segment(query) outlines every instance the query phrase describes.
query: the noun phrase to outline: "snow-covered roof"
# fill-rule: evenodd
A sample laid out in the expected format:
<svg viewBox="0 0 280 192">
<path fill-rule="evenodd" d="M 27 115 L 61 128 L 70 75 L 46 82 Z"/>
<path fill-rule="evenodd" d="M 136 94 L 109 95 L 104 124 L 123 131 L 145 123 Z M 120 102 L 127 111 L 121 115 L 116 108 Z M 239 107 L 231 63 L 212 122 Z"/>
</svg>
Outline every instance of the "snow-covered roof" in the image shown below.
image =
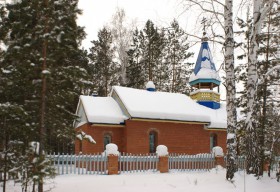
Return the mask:
<svg viewBox="0 0 280 192">
<path fill-rule="evenodd" d="M 216 80 L 220 82 L 221 80 L 217 71 L 210 51 L 209 46 L 207 41 L 203 41 L 201 44 L 199 55 L 198 55 L 194 71 L 193 72 L 190 77 L 189 81 L 191 82 L 196 80 L 199 79 L 212 79 Z"/>
<path fill-rule="evenodd" d="M 207 107 L 203 107 L 206 108 L 204 112 L 209 114 L 209 115 L 211 119 L 211 120 L 210 124 L 206 127 L 211 128 L 226 128 L 227 126 L 227 118 L 226 105 L 225 103 L 221 103 L 219 109 L 212 109 Z"/>
<path fill-rule="evenodd" d="M 201 68 L 196 75 L 194 72 L 190 75 L 189 81 L 191 82 L 199 79 L 214 79 L 218 81 L 222 81 L 221 80 L 218 73 L 216 73 L 218 72 L 211 69 L 205 68 Z"/>
<path fill-rule="evenodd" d="M 183 94 L 176 93 L 160 92 L 150 92 L 150 91 L 131 88 L 116 86 L 113 87 L 113 92 L 115 91 L 127 111 L 131 117 L 136 118 L 154 119 L 173 120 L 185 121 L 194 122 L 202 122 L 209 123 L 209 128 L 226 128 L 226 111 L 224 105 L 219 109 L 214 110 L 201 105 L 197 103 L 189 97 Z"/>
<path fill-rule="evenodd" d="M 118 104 L 112 97 L 102 97 L 84 96 L 80 96 L 80 100 L 84 108 L 84 110 L 86 114 L 88 122 L 93 123 L 115 124 L 119 124 L 124 123 L 125 120 L 128 119 L 123 113 Z"/>
</svg>

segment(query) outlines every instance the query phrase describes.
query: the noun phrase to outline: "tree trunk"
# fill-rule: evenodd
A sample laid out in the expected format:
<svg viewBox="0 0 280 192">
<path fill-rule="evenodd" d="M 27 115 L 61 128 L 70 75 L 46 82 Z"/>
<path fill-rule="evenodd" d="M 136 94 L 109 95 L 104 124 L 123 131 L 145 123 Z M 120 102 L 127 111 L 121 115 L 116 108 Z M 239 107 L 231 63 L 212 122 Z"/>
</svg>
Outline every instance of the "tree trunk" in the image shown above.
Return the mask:
<svg viewBox="0 0 280 192">
<path fill-rule="evenodd" d="M 226 90 L 227 96 L 226 94 L 227 116 L 227 152 L 226 156 L 227 162 L 226 169 L 227 167 L 226 179 L 231 180 L 234 176 L 235 171 L 236 173 L 236 158 L 237 154 L 236 147 L 236 127 L 237 123 L 236 112 L 236 105 L 235 100 L 236 90 L 235 85 L 234 62 L 234 46 L 233 33 L 232 10 L 232 0 L 226 0 L 224 9 L 225 25 L 225 45 L 224 43 L 225 51 L 225 57 L 226 79 Z"/>
<path fill-rule="evenodd" d="M 266 111 L 267 97 L 267 84 L 268 82 L 266 77 L 264 80 L 262 94 L 263 92 L 262 98 L 263 96 L 262 114 L 262 121 L 260 129 L 259 142 L 260 142 L 259 145 L 261 146 L 264 146 L 264 134 L 266 122 L 267 115 Z M 266 74 L 268 70 L 269 64 L 269 53 L 270 47 L 269 49 L 270 43 L 270 22 L 271 16 L 269 13 L 268 19 L 267 36 L 266 53 L 266 57 L 265 66 L 263 74 Z M 264 154 L 264 148 L 262 147 L 261 150 L 261 155 L 259 165 L 260 169 L 259 171 L 259 175 L 263 175 Z"/>
<path fill-rule="evenodd" d="M 6 192 L 6 188 L 7 174 L 7 155 L 5 152 L 4 161 L 4 174 L 3 178 L 4 176 L 3 181 L 3 192 Z"/>
<path fill-rule="evenodd" d="M 3 192 L 7 191 L 6 190 L 7 175 L 7 170 L 8 172 L 7 167 L 7 151 L 6 153 L 7 147 L 5 147 L 5 152 L 4 156 L 5 154 L 4 159 L 4 168 L 3 183 Z"/>
<path fill-rule="evenodd" d="M 8 154 L 7 155 L 8 151 L 8 147 L 9 137 L 8 129 L 5 129 L 6 127 L 6 117 L 4 117 L 4 123 L 3 125 L 4 129 L 5 133 L 4 131 L 5 138 L 4 149 L 4 164 L 3 162 L 4 166 L 3 185 L 3 192 L 6 192 L 7 175 L 8 170 L 7 168 L 8 164 L 7 162 L 8 158 L 7 160 Z"/>
<path fill-rule="evenodd" d="M 174 92 L 175 83 L 176 79 L 175 81 L 176 76 L 175 61 L 175 53 L 176 55 L 175 50 L 173 47 L 173 55 L 172 70 L 172 87 L 171 92 Z"/>
<path fill-rule="evenodd" d="M 260 0 L 254 0 L 253 11 L 254 15 L 253 16 L 253 26 L 250 40 L 250 44 L 249 61 L 248 68 L 247 91 L 247 108 L 248 110 L 246 120 L 246 150 L 247 154 L 246 163 L 247 165 L 246 170 L 248 174 L 254 174 L 258 175 L 260 173 L 261 161 L 261 156 L 262 146 L 260 146 L 260 139 L 258 136 L 260 125 L 258 125 L 257 114 L 257 104 L 256 100 L 257 94 L 257 82 L 258 78 L 257 73 L 257 51 L 259 47 L 258 45 L 257 38 L 260 32 L 263 19 L 266 14 L 268 9 L 265 11 L 261 11 L 262 4 Z"/>
<path fill-rule="evenodd" d="M 40 159 L 43 158 L 44 158 L 45 142 L 46 130 L 45 123 L 46 103 L 46 92 L 47 86 L 46 73 L 42 73 L 42 86 L 41 101 L 40 128 L 40 140 L 39 153 Z M 43 55 L 42 72 L 44 72 L 47 68 L 47 48 L 48 44 L 47 39 L 44 39 L 43 46 Z M 43 192 L 43 177 L 40 172 L 38 187 L 38 192 Z M 48 32 L 48 17 L 45 12 L 44 14 L 45 16 L 45 26 L 44 33 L 47 34 Z M 46 0 L 44 2 L 46 10 L 48 7 L 48 0 Z"/>
</svg>

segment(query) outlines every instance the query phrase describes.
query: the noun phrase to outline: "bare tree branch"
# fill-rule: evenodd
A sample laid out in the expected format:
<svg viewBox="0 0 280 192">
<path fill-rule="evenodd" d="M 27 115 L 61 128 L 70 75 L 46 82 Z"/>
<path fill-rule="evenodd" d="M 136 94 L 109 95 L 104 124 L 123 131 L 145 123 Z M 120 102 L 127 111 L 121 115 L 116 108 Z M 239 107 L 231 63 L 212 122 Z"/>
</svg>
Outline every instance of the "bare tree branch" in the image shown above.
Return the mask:
<svg viewBox="0 0 280 192">
<path fill-rule="evenodd" d="M 220 27 L 224 28 L 224 26 L 220 20 L 217 14 L 214 14 L 216 19 L 220 25 Z M 214 10 L 214 12 L 218 12 L 216 11 L 215 11 L 215 7 L 213 1 L 215 2 L 217 0 L 210 0 L 212 1 L 211 5 L 213 10 Z M 223 3 L 222 6 L 224 7 Z"/>
<path fill-rule="evenodd" d="M 211 13 L 222 16 L 224 16 L 224 14 L 219 12 L 216 12 L 212 10 L 208 9 L 203 6 L 204 3 L 208 3 L 210 2 L 203 1 L 191 0 L 187 0 L 193 4 L 189 5 L 189 8 L 195 5 L 199 7 L 201 7 L 199 8 L 206 12 Z"/>
</svg>

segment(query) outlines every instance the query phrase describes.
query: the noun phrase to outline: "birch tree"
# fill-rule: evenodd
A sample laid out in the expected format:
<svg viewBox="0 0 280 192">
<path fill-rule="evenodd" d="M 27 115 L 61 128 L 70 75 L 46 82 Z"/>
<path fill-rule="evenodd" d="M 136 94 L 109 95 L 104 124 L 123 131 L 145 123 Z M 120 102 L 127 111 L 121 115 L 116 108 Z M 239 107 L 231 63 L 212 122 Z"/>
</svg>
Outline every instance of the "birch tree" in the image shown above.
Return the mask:
<svg viewBox="0 0 280 192">
<path fill-rule="evenodd" d="M 118 8 L 112 20 L 110 29 L 111 29 L 112 36 L 112 40 L 114 44 L 116 53 L 116 58 L 120 64 L 120 84 L 122 85 L 126 85 L 127 83 L 126 73 L 126 69 L 128 65 L 128 58 L 127 51 L 129 50 L 130 46 L 132 43 L 133 29 L 132 31 L 133 23 L 129 25 L 130 27 L 127 26 L 126 21 L 126 15 L 124 10 L 119 8 Z"/>
<path fill-rule="evenodd" d="M 246 162 L 247 166 L 246 168 L 248 173 L 259 175 L 261 171 L 262 163 L 262 147 L 264 146 L 259 146 L 258 129 L 259 125 L 257 123 L 257 104 L 256 100 L 258 75 L 257 74 L 257 51 L 259 47 L 257 38 L 261 31 L 261 26 L 263 22 L 266 15 L 273 4 L 272 0 L 266 2 L 259 0 L 254 0 L 253 5 L 253 26 L 250 39 L 250 50 L 248 59 L 249 59 L 248 69 L 247 90 L 247 105 L 248 111 L 246 117 L 246 140 L 247 158 Z"/>
<path fill-rule="evenodd" d="M 227 110 L 227 168 L 226 179 L 232 179 L 236 170 L 236 154 L 237 156 L 236 147 L 236 127 L 237 123 L 236 114 L 236 105 L 235 101 L 236 93 L 235 83 L 234 64 L 234 41 L 233 34 L 232 9 L 233 3 L 232 5 L 232 0 L 226 0 L 224 10 L 224 15 L 225 21 L 224 19 L 225 41 L 224 45 L 225 51 L 225 58 L 226 80 L 226 90 L 227 96 L 226 94 Z"/>
<path fill-rule="evenodd" d="M 226 179 L 231 180 L 234 176 L 236 169 L 236 129 L 237 125 L 235 97 L 236 97 L 235 79 L 234 68 L 234 47 L 233 24 L 232 18 L 233 16 L 233 9 L 232 11 L 233 4 L 233 0 L 225 0 L 224 5 L 222 2 L 215 0 L 186 0 L 188 8 L 195 6 L 199 7 L 204 13 L 208 15 L 211 20 L 212 24 L 218 24 L 220 28 L 224 31 L 224 35 L 219 35 L 212 29 L 212 37 L 219 37 L 223 43 L 224 55 L 224 62 L 226 74 L 226 80 L 225 84 L 226 90 L 226 97 L 227 119 L 227 151 L 226 155 L 227 159 L 226 165 L 227 171 L 226 175 Z M 223 12 L 220 11 L 223 10 Z"/>
<path fill-rule="evenodd" d="M 238 26 L 242 29 L 240 34 L 244 36 L 247 43 L 242 42 L 244 49 L 244 54 L 237 57 L 241 59 L 247 57 L 246 65 L 242 66 L 239 65 L 238 73 L 241 69 L 243 74 L 239 76 L 239 79 L 244 82 L 244 86 L 245 90 L 241 92 L 241 97 L 239 98 L 242 102 L 240 106 L 243 110 L 244 114 L 247 115 L 247 119 L 240 122 L 242 133 L 242 140 L 241 144 L 243 149 L 243 154 L 247 155 L 247 166 L 247 172 L 262 176 L 263 171 L 262 169 L 265 156 L 268 160 L 272 155 L 268 156 L 269 153 L 273 153 L 270 149 L 270 144 L 274 139 L 272 138 L 274 134 L 273 128 L 276 121 L 275 120 L 271 121 L 272 117 L 268 115 L 266 111 L 269 111 L 272 106 L 276 107 L 275 103 L 276 97 L 271 98 L 268 96 L 274 92 L 274 85 L 279 77 L 277 70 L 277 46 L 279 48 L 277 28 L 279 32 L 279 27 L 277 15 L 279 7 L 276 2 L 271 2 L 272 9 L 268 8 L 271 12 L 268 14 L 264 13 L 263 18 L 259 16 L 251 18 L 252 12 L 251 5 L 248 9 L 246 22 L 242 19 L 238 18 Z M 255 85 L 254 92 L 254 98 L 252 99 L 250 94 L 246 95 L 252 86 L 252 85 L 247 85 L 249 81 L 247 77 L 248 73 L 255 74 L 257 80 L 253 85 Z M 253 27 L 256 27 L 255 18 L 262 18 L 262 23 L 260 28 L 258 34 L 253 37 L 256 32 Z M 252 48 L 256 49 L 255 54 L 259 56 L 255 59 L 255 63 L 252 63 Z M 254 73 L 248 70 L 248 67 L 252 68 L 255 64 L 255 69 Z M 253 109 L 249 107 L 248 99 L 251 99 L 251 103 L 253 103 Z M 253 124 L 250 129 L 246 129 L 245 123 L 248 127 L 248 122 Z M 252 46 L 252 40 L 256 41 L 256 47 Z M 265 9 L 265 4 L 263 4 L 261 10 Z M 252 165 L 256 165 L 254 171 Z M 255 138 L 251 138 L 253 134 Z M 269 144 L 266 146 L 267 140 Z M 273 16 L 274 11 L 276 14 Z M 248 111 L 251 110 L 252 114 Z"/>
<path fill-rule="evenodd" d="M 260 115 L 258 96 L 257 98 L 258 88 L 266 81 L 263 79 L 267 78 L 268 74 L 265 74 L 261 80 L 258 76 L 258 65 L 259 35 L 261 31 L 261 27 L 268 12 L 276 1 L 274 0 L 253 0 L 253 20 L 251 32 L 250 31 L 249 46 L 247 76 L 248 76 L 246 84 L 247 94 L 247 99 L 245 127 L 245 140 L 247 173 L 251 174 L 262 175 L 263 158 L 264 154 L 262 126 L 259 125 L 259 120 L 256 118 Z M 189 6 L 193 6 L 195 5 L 199 7 L 206 13 L 212 16 L 209 18 L 214 18 L 216 23 L 219 23 L 225 32 L 224 37 L 225 37 L 224 42 L 226 78 L 228 127 L 227 148 L 227 179 L 232 178 L 235 165 L 234 161 L 236 154 L 235 146 L 236 142 L 235 130 L 236 124 L 235 94 L 234 81 L 233 65 L 234 37 L 232 31 L 232 17 L 233 13 L 232 8 L 233 0 L 225 0 L 225 4 L 223 4 L 219 1 L 214 0 L 200 1 L 188 0 Z M 219 5 L 224 7 L 224 12 L 223 14 L 217 11 Z M 270 72 L 279 68 L 276 66 L 269 70 Z M 225 24 L 221 24 L 223 20 Z"/>
</svg>

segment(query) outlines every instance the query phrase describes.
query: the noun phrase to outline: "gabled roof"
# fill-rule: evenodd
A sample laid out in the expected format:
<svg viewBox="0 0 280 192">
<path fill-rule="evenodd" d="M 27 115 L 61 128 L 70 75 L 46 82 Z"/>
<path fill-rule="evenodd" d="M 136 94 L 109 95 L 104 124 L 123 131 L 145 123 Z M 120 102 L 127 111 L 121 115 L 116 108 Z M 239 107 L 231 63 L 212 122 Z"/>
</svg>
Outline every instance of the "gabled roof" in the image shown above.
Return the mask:
<svg viewBox="0 0 280 192">
<path fill-rule="evenodd" d="M 189 97 L 183 94 L 175 93 L 161 92 L 157 91 L 153 92 L 145 90 L 124 87 L 114 86 L 111 93 L 111 96 L 105 97 L 80 96 L 79 107 L 82 107 L 80 111 L 77 109 L 76 115 L 87 117 L 85 121 L 92 123 L 105 124 L 123 124 L 128 119 L 142 119 L 161 120 L 187 122 L 196 122 L 206 124 L 208 128 L 226 128 L 227 124 L 226 111 L 225 105 L 221 104 L 221 108 L 215 110 L 201 105 L 197 103 Z"/>
<path fill-rule="evenodd" d="M 176 93 L 160 92 L 152 92 L 150 91 L 131 88 L 116 86 L 113 87 L 112 95 L 116 93 L 121 103 L 118 103 L 123 106 L 132 118 L 154 119 L 171 120 L 183 121 L 192 122 L 204 122 L 210 125 L 207 127 L 216 128 L 226 128 L 226 113 L 225 106 L 223 106 L 219 109 L 214 110 L 200 105 L 193 100 L 189 97 L 183 94 Z"/>
<path fill-rule="evenodd" d="M 102 97 L 84 96 L 80 96 L 80 102 L 82 105 L 86 115 L 88 122 L 92 123 L 113 124 L 122 124 L 128 117 L 124 115 L 117 102 L 111 97 Z"/>
<path fill-rule="evenodd" d="M 193 84 L 192 82 L 202 79 L 206 79 L 210 82 L 212 81 L 215 83 L 220 83 L 221 80 L 217 71 L 216 70 L 215 64 L 214 64 L 210 49 L 207 41 L 203 41 L 201 44 L 199 55 L 198 55 L 194 71 L 193 72 L 191 75 L 189 80 L 191 85 Z"/>
</svg>

